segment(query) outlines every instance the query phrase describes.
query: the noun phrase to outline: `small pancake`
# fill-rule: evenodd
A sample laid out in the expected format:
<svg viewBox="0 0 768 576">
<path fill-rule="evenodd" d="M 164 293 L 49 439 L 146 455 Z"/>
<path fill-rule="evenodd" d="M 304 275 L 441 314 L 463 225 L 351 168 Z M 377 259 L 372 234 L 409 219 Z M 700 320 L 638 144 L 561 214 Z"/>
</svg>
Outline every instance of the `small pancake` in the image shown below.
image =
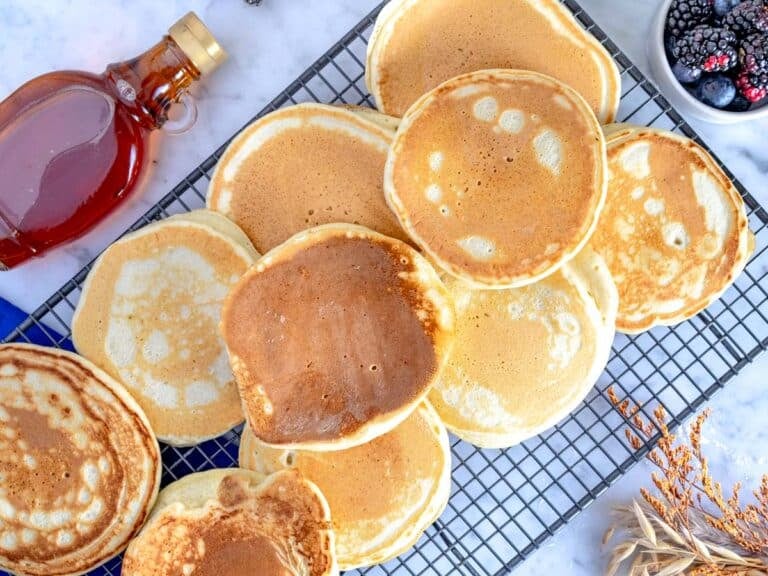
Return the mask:
<svg viewBox="0 0 768 576">
<path fill-rule="evenodd" d="M 327 502 L 316 486 L 293 471 L 282 471 L 267 477 L 259 473 L 235 468 L 215 470 L 188 475 L 163 489 L 150 519 L 138 537 L 132 541 L 123 558 L 122 576 L 330 576 L 338 573 L 335 560 L 333 536 Z"/>
<path fill-rule="evenodd" d="M 242 228 L 260 252 L 268 251 L 298 232 L 317 225 L 338 222 L 363 225 L 386 235 L 405 240 L 406 236 L 385 204 L 382 188 L 383 171 L 394 130 L 390 119 L 372 110 L 349 109 L 321 104 L 301 104 L 276 111 L 256 121 L 234 139 L 218 163 L 208 189 L 207 206 L 227 216 Z"/>
<path fill-rule="evenodd" d="M 549 75 L 572 87 L 582 95 L 603 123 L 613 121 L 619 105 L 621 77 L 617 67 L 610 55 L 594 37 L 583 29 L 566 7 L 559 0 L 392 0 L 381 10 L 368 45 L 366 83 L 380 111 L 399 117 L 422 95 L 452 77 L 477 70 L 500 68 L 531 70 Z"/>
<path fill-rule="evenodd" d="M 532 285 L 516 289 L 491 291 L 473 290 L 457 279 L 447 284 L 456 301 L 457 315 L 456 344 L 441 378 L 429 395 L 429 399 L 448 428 L 460 438 L 485 448 L 502 448 L 512 446 L 540 433 L 560 421 L 581 402 L 598 379 L 608 360 L 614 334 L 618 295 L 605 262 L 591 250 L 586 249 L 556 273 Z"/>
<path fill-rule="evenodd" d="M 440 372 L 453 338 L 453 308 L 447 292 L 432 266 L 409 245 L 359 226 L 333 223 L 300 233 L 262 257 L 232 290 L 225 304 L 222 319 L 223 333 L 249 425 L 261 441 L 278 447 L 319 450 L 338 450 L 361 444 L 393 429 L 419 405 Z"/>
<path fill-rule="evenodd" d="M 240 400 L 223 341 L 217 331 L 222 303 L 230 288 L 256 260 L 257 255 L 244 233 L 224 217 L 212 211 L 200 210 L 166 219 L 124 237 L 108 248 L 95 264 L 85 284 L 73 321 L 73 339 L 77 350 L 123 383 L 144 409 L 160 440 L 175 445 L 190 445 L 222 434 L 243 420 Z"/>
<path fill-rule="evenodd" d="M 669 132 L 652 129 L 621 125 L 608 127 L 609 193 L 601 219 L 590 245 L 604 257 L 618 286 L 620 302 L 616 328 L 625 333 L 638 333 L 658 325 L 674 325 L 697 314 L 722 295 L 743 269 L 754 247 L 742 198 L 731 182 L 707 152 L 692 141 Z"/>
<path fill-rule="evenodd" d="M 599 124 L 582 98 L 573 90 L 551 78 L 527 71 L 490 70 L 472 73 L 449 80 L 417 101 L 401 122 L 387 161 L 384 186 L 387 201 L 412 239 L 446 271 L 480 288 L 504 288 L 524 286 L 546 276 L 579 252 L 592 233 L 604 201 L 607 182 L 604 139 Z"/>
<path fill-rule="evenodd" d="M 156 499 L 160 482 L 161 464 L 159 447 L 147 419 L 138 405 L 120 384 L 88 361 L 72 353 L 32 345 L 0 344 L 0 522 L 0 569 L 27 576 L 72 576 L 89 571 L 121 552 L 145 522 Z"/>
<path fill-rule="evenodd" d="M 336 542 L 336 550 L 340 569 L 347 570 L 385 562 L 405 552 L 413 546 L 428 526 L 432 524 L 445 508 L 450 492 L 451 454 L 446 430 L 432 407 L 425 402 L 395 429 L 363 445 L 346 450 L 329 452 L 293 451 L 271 448 L 257 440 L 249 429 L 245 429 L 240 446 L 240 466 L 268 474 L 286 468 L 294 468 L 319 488 L 328 500 Z"/>
</svg>

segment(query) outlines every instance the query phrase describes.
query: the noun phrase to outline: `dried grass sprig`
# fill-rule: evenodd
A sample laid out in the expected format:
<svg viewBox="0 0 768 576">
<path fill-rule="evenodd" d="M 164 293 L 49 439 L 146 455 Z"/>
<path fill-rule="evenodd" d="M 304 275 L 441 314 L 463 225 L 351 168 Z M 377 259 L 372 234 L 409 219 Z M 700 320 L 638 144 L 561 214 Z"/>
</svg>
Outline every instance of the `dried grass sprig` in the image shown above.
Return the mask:
<svg viewBox="0 0 768 576">
<path fill-rule="evenodd" d="M 606 534 L 605 543 L 619 533 L 624 539 L 613 548 L 606 575 L 614 576 L 622 565 L 629 564 L 629 576 L 673 576 L 681 574 L 692 576 L 768 576 L 768 474 L 764 475 L 760 485 L 754 492 L 755 503 L 741 505 L 741 485 L 737 483 L 726 498 L 721 484 L 712 477 L 701 444 L 701 430 L 711 411 L 706 410 L 694 420 L 686 442 L 677 443 L 677 437 L 667 427 L 665 410 L 660 406 L 654 410 L 653 419 L 645 419 L 637 406 L 632 406 L 629 400 L 620 400 L 612 388 L 608 388 L 608 397 L 617 409 L 633 426 L 625 431 L 629 444 L 637 450 L 644 445 L 643 438 L 660 437 L 656 446 L 647 456 L 657 469 L 651 477 L 655 490 L 641 489 L 641 498 L 616 510 L 616 522 Z"/>
</svg>

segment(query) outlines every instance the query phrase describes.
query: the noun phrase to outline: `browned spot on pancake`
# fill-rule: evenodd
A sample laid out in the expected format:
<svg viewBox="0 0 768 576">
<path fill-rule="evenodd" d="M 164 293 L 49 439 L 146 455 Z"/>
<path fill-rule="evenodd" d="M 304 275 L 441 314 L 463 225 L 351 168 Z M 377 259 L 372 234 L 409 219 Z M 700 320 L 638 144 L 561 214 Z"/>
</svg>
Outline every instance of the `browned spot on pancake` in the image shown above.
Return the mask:
<svg viewBox="0 0 768 576">
<path fill-rule="evenodd" d="M 2 530 L 16 533 L 15 549 L 0 548 L 0 565 L 29 574 L 67 574 L 92 568 L 117 553 L 139 528 L 148 514 L 156 489 L 159 454 L 154 436 L 141 417 L 90 368 L 57 351 L 37 347 L 6 345 L 0 347 L 0 368 L 16 367 L 13 376 L 0 376 L 0 406 L 7 417 L 2 423 L 0 439 L 0 499 L 6 500 L 15 511 L 12 517 L 2 517 Z M 99 513 L 89 519 L 88 507 L 98 499 L 100 503 Z M 133 523 L 125 517 L 128 504 L 137 508 Z M 58 515 L 59 520 L 33 520 L 41 515 Z M 85 468 L 90 467 L 96 474 L 88 485 Z M 25 528 L 35 534 L 32 541 L 23 538 Z M 49 527 L 34 527 L 41 522 Z"/>
<path fill-rule="evenodd" d="M 202 536 L 207 552 L 195 567 L 190 576 L 219 576 L 223 574 L 230 576 L 251 576 L 258 574 L 273 576 L 292 576 L 281 563 L 274 542 L 263 536 L 249 534 L 247 528 L 243 526 L 219 526 Z"/>
<path fill-rule="evenodd" d="M 388 238 L 347 237 L 341 232 L 318 240 L 311 239 L 281 255 L 280 250 L 268 256 L 274 260 L 263 271 L 251 270 L 232 291 L 225 307 L 222 328 L 230 354 L 236 359 L 234 369 L 251 426 L 263 440 L 274 444 L 337 439 L 349 435 L 373 419 L 402 408 L 420 398 L 430 386 L 441 361 L 436 350 L 445 332 L 436 319 L 441 312 L 425 294 L 425 287 L 410 276 L 417 272 L 413 260 L 418 255 L 404 244 Z M 272 406 L 265 411 L 264 402 Z"/>
</svg>

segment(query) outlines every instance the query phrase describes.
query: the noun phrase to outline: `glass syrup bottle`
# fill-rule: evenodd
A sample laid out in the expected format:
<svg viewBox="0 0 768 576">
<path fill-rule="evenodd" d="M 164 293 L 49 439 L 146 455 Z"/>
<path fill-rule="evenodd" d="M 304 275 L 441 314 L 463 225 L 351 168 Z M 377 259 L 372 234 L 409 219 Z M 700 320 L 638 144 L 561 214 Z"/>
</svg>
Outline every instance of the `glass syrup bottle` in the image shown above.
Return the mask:
<svg viewBox="0 0 768 576">
<path fill-rule="evenodd" d="M 0 270 L 11 268 L 85 233 L 123 202 L 135 187 L 145 169 L 146 155 L 153 132 L 162 127 L 170 133 L 184 132 L 194 124 L 197 112 L 194 101 L 188 92 L 191 83 L 215 69 L 226 57 L 226 53 L 196 15 L 190 12 L 171 27 L 160 42 L 136 58 L 111 65 L 100 75 L 76 71 L 63 71 L 44 74 L 24 84 L 0 104 Z M 182 118 L 169 121 L 168 114 L 171 105 L 177 101 L 185 105 Z"/>
</svg>

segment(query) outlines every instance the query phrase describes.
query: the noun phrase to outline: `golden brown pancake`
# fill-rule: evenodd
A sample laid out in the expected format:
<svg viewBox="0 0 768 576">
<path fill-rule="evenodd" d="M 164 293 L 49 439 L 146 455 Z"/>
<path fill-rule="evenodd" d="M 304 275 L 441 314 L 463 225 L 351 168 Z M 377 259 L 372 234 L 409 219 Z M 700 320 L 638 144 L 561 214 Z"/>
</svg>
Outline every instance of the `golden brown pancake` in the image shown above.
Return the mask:
<svg viewBox="0 0 768 576">
<path fill-rule="evenodd" d="M 159 438 L 173 445 L 190 445 L 222 434 L 244 420 L 240 400 L 223 341 L 218 332 L 222 304 L 229 290 L 258 257 L 244 233 L 220 214 L 206 210 L 197 210 L 152 224 L 119 240 L 109 247 L 96 262 L 87 279 L 73 321 L 73 339 L 77 350 L 123 383 L 143 408 Z"/>
<path fill-rule="evenodd" d="M 280 447 L 321 450 L 341 449 L 359 445 L 391 430 L 414 410 L 428 392 L 443 365 L 453 334 L 453 309 L 446 290 L 428 262 L 407 244 L 364 228 L 345 224 L 332 224 L 303 231 L 262 257 L 232 290 L 225 303 L 221 328 L 242 398 L 247 421 L 257 437 L 264 442 Z"/>
<path fill-rule="evenodd" d="M 447 427 L 459 437 L 481 447 L 502 448 L 514 445 L 540 433 L 560 421 L 581 402 L 594 385 L 608 361 L 614 334 L 618 295 L 605 262 L 591 250 L 586 249 L 555 273 L 531 285 L 510 290 L 474 290 L 459 280 L 451 280 L 447 285 L 455 299 L 457 312 L 456 344 L 440 379 L 429 395 L 430 400 Z"/>
<path fill-rule="evenodd" d="M 583 99 L 573 90 L 551 78 L 527 71 L 487 70 L 453 78 L 419 99 L 403 118 L 390 152 L 385 172 L 385 198 L 410 236 L 444 270 L 480 288 L 503 288 L 524 286 L 546 276 L 579 252 L 592 233 L 604 201 L 606 191 L 605 146 L 600 126 Z"/>
<path fill-rule="evenodd" d="M 142 410 L 124 389 L 108 375 L 86 360 L 70 352 L 30 345 L 0 345 L 0 519 L 0 569 L 21 575 L 50 576 L 71 576 L 89 571 L 119 553 L 145 522 L 155 501 L 160 483 L 161 462 L 157 441 Z"/>
<path fill-rule="evenodd" d="M 327 502 L 317 488 L 294 471 L 284 471 L 268 476 L 241 469 L 221 469 L 189 475 L 163 489 L 150 519 L 140 535 L 130 544 L 123 561 L 122 574 L 128 576 L 328 576 L 338 574 Z"/>
<path fill-rule="evenodd" d="M 340 569 L 345 570 L 386 562 L 411 548 L 425 530 L 445 508 L 450 491 L 450 449 L 446 430 L 432 407 L 425 402 L 393 430 L 363 445 L 345 450 L 327 452 L 295 451 L 271 448 L 257 440 L 248 428 L 244 431 L 240 447 L 240 466 L 264 473 L 270 473 L 287 468 L 294 468 L 319 488 L 328 500 L 336 542 L 336 549 Z"/>
<path fill-rule="evenodd" d="M 268 251 L 298 232 L 317 225 L 340 222 L 363 225 L 389 236 L 408 240 L 384 202 L 382 188 L 383 169 L 393 134 L 391 119 L 382 115 L 371 118 L 377 112 L 353 110 L 321 104 L 301 104 L 276 111 L 254 122 L 232 142 L 219 162 L 209 187 L 207 206 L 227 216 L 242 228 L 260 252 Z"/>
<path fill-rule="evenodd" d="M 366 83 L 380 111 L 399 117 L 422 95 L 452 77 L 478 70 L 500 68 L 531 70 L 549 75 L 571 86 L 583 96 L 602 123 L 613 121 L 619 104 L 621 79 L 618 69 L 610 55 L 596 39 L 582 28 L 563 4 L 556 0 L 393 0 L 382 9 L 368 45 Z"/>
<path fill-rule="evenodd" d="M 590 245 L 605 258 L 618 287 L 620 302 L 617 325 L 621 332 L 638 333 L 657 325 L 673 325 L 697 314 L 720 296 L 743 269 L 753 249 L 753 243 L 742 198 L 731 182 L 706 151 L 692 141 L 668 132 L 640 127 L 614 126 L 608 128 L 608 153 L 610 173 L 608 200 Z"/>
</svg>

